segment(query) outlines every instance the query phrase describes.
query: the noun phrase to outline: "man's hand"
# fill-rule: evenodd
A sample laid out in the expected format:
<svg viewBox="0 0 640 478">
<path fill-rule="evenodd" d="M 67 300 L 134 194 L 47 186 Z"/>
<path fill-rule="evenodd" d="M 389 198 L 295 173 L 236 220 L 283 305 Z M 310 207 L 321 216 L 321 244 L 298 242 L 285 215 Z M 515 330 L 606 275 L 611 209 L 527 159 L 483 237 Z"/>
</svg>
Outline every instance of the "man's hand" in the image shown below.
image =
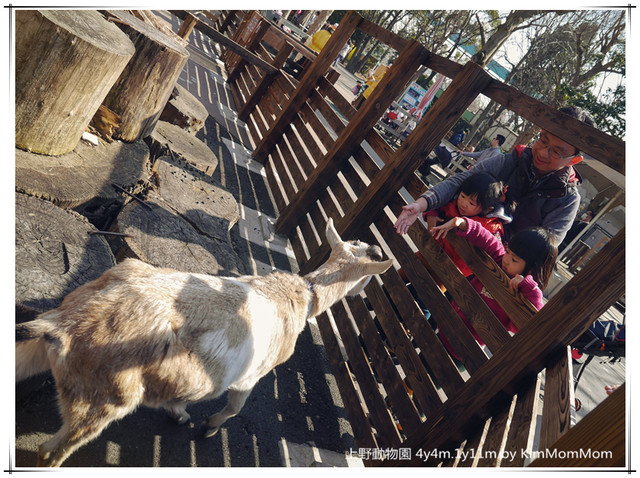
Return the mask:
<svg viewBox="0 0 640 478">
<path fill-rule="evenodd" d="M 517 290 L 520 284 L 524 279 L 524 277 L 523 276 L 518 274 L 511 278 L 509 282 L 509 285 L 512 289 Z"/>
<path fill-rule="evenodd" d="M 419 200 L 409 204 L 403 207 L 400 215 L 394 225 L 394 226 L 399 234 L 405 234 L 418 217 L 418 215 L 426 209 L 426 205 L 424 205 L 425 199 L 419 199 Z"/>
</svg>

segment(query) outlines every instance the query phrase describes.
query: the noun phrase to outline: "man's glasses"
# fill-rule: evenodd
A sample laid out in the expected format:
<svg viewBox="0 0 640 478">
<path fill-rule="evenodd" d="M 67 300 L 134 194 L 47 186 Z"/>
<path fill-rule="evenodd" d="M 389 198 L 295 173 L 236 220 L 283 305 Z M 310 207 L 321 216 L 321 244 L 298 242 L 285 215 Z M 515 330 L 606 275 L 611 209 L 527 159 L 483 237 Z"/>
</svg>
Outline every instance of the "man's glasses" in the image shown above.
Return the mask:
<svg viewBox="0 0 640 478">
<path fill-rule="evenodd" d="M 551 159 L 558 160 L 566 160 L 574 157 L 578 154 L 576 153 L 568 155 L 564 155 L 562 151 L 550 146 L 548 142 L 548 138 L 545 134 L 541 134 L 538 138 L 536 142 L 540 149 L 547 149 L 548 154 Z"/>
</svg>

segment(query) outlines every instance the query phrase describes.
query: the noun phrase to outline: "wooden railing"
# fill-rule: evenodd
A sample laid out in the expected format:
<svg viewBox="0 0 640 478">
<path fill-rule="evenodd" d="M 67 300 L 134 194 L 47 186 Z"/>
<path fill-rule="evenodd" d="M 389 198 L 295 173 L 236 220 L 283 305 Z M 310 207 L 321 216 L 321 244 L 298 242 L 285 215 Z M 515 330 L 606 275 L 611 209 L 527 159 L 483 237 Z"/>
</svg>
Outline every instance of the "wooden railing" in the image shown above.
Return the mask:
<svg viewBox="0 0 640 478">
<path fill-rule="evenodd" d="M 488 256 L 457 237 L 450 242 L 520 329 L 512 338 L 422 224 L 417 221 L 406 236 L 399 236 L 392 226 L 408 195 L 418 197 L 427 188 L 414 172 L 422 158 L 435 147 L 479 94 L 486 95 L 620 172 L 624 173 L 624 143 L 576 120 L 496 80 L 475 63 L 460 65 L 430 52 L 415 41 L 405 40 L 349 11 L 320 53 L 305 69 L 298 82 L 280 69 L 291 52 L 303 48 L 288 38 L 275 57 L 266 50 L 264 38 L 272 30 L 252 12 L 229 38 L 274 69 L 267 68 L 236 47 L 231 51 L 241 54 L 241 61 L 229 54 L 229 81 L 241 119 L 247 123 L 254 145 L 254 159 L 263 162 L 279 214 L 276 230 L 288 236 L 302 273 L 315 269 L 327 258 L 329 250 L 323 235 L 326 219 L 331 216 L 343 239 L 358 238 L 379 244 L 396 265 L 366 286 L 365 294 L 341 301 L 316 319 L 358 444 L 366 448 L 411 447 L 414 453 L 411 461 L 391 461 L 391 465 L 422 464 L 417 451 L 468 449 L 491 451 L 466 462 L 432 454 L 426 464 L 457 466 L 522 466 L 525 462 L 523 451 L 530 451 L 539 404 L 541 373 L 545 369 L 540 448 L 549 448 L 569 429 L 572 382 L 567 346 L 624 292 L 624 232 L 620 233 L 538 313 L 521 295 L 509 289 L 507 276 Z M 331 65 L 343 45 L 358 28 L 400 51 L 398 58 L 359 110 L 355 110 L 330 81 L 335 78 Z M 453 79 L 450 85 L 396 152 L 372 127 L 422 64 Z M 420 251 L 488 347 L 493 357 L 487 357 L 425 266 L 414 255 Z M 418 304 L 426 304 L 440 331 L 456 348 L 464 368 L 457 368 Z M 515 460 L 501 460 L 501 451 L 515 451 Z M 229 12 L 216 19 L 221 28 L 234 13 Z M 400 267 L 411 285 L 401 278 Z"/>
</svg>

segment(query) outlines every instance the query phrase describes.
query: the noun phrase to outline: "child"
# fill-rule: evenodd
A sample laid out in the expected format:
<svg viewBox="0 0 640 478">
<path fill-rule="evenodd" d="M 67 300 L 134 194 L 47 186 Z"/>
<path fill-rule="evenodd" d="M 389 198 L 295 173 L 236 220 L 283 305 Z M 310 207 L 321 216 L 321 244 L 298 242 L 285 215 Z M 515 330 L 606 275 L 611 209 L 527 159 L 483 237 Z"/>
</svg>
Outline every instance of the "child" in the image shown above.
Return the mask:
<svg viewBox="0 0 640 478">
<path fill-rule="evenodd" d="M 462 182 L 457 194 L 452 201 L 441 208 L 423 213 L 423 217 L 432 228 L 437 218 L 444 222 L 452 218 L 460 216 L 468 216 L 477 221 L 492 234 L 500 237 L 504 232 L 503 224 L 510 222 L 510 217 L 504 213 L 505 208 L 510 212 L 516 203 L 505 206 L 499 201 L 506 201 L 505 193 L 506 191 L 501 182 L 496 180 L 488 173 L 481 172 L 470 176 Z M 443 249 L 466 278 L 473 274 L 471 270 L 445 238 L 437 239 Z M 445 292 L 446 288 L 442 283 L 421 253 L 417 251 L 416 256 L 428 270 L 441 290 Z M 406 283 L 408 280 L 404 271 L 400 269 L 400 275 Z"/>
<path fill-rule="evenodd" d="M 457 234 L 467 239 L 470 243 L 483 249 L 498 263 L 510 279 L 510 287 L 520 290 L 524 297 L 528 299 L 538 311 L 543 305 L 543 298 L 542 291 L 546 286 L 553 270 L 557 256 L 557 249 L 553 244 L 554 236 L 547 230 L 540 227 L 529 228 L 519 232 L 513 236 L 506 247 L 477 221 L 469 218 L 455 217 L 443 225 L 434 227 L 431 231 L 436 239 L 446 236 L 447 232 L 453 229 L 458 229 Z M 486 290 L 480 281 L 475 276 L 471 282 L 473 286 L 508 331 L 516 333 L 518 329 L 498 303 Z M 453 307 L 468 327 L 480 345 L 484 344 L 457 304 L 453 302 Z M 455 358 L 459 358 L 451 349 L 445 338 L 441 336 L 442 341 Z"/>
<path fill-rule="evenodd" d="M 496 180 L 488 173 L 479 172 L 470 176 L 461 184 L 457 194 L 452 201 L 441 208 L 423 213 L 423 218 L 429 223 L 429 217 L 436 217 L 444 221 L 460 216 L 470 217 L 495 236 L 499 238 L 504 234 L 503 224 L 511 222 L 510 216 L 504 213 L 505 209 L 510 213 L 516 204 L 510 202 L 506 205 L 501 204 L 506 202 L 506 190 L 501 182 Z M 454 249 L 444 237 L 436 238 L 447 254 L 465 277 L 474 274 Z"/>
</svg>

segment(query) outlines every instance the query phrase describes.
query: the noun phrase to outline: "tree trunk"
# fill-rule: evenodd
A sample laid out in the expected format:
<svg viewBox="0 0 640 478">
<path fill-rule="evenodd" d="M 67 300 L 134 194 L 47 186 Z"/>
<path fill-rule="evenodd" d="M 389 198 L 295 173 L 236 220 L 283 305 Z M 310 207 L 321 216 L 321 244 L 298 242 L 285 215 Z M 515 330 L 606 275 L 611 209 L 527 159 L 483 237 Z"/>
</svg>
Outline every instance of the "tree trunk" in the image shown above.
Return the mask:
<svg viewBox="0 0 640 478">
<path fill-rule="evenodd" d="M 108 13 L 134 43 L 137 51 L 105 99 L 104 105 L 121 117 L 121 122 L 115 132 L 114 137 L 131 142 L 149 135 L 153 130 L 171 94 L 182 69 L 190 55 L 185 48 L 153 27 L 122 11 L 109 11 Z"/>
<path fill-rule="evenodd" d="M 97 12 L 89 10 L 39 10 L 17 10 L 16 15 L 16 130 L 15 140 L 18 147 L 41 154 L 60 155 L 73 150 L 94 114 L 136 50 L 129 38 Z"/>
<path fill-rule="evenodd" d="M 333 10 L 321 10 L 318 15 L 308 29 L 307 32 L 310 35 L 312 35 L 318 31 L 319 31 L 322 26 L 333 12 Z"/>
</svg>

